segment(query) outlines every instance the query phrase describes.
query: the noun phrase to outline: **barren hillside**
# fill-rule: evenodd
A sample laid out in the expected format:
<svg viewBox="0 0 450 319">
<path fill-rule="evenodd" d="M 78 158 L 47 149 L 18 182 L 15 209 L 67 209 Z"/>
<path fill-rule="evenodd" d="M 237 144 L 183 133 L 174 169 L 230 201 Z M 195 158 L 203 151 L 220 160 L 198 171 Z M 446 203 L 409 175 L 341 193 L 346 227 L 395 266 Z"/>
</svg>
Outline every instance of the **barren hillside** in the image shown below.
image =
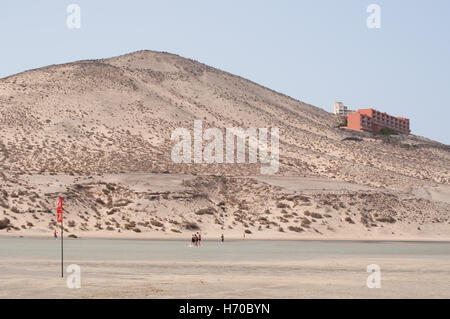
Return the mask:
<svg viewBox="0 0 450 319">
<path fill-rule="evenodd" d="M 335 116 L 321 109 L 278 93 L 247 80 L 176 55 L 149 51 L 141 51 L 109 59 L 83 61 L 31 70 L 0 80 L 0 204 L 0 218 L 8 218 L 12 230 L 35 230 L 44 233 L 53 228 L 54 198 L 60 194 L 66 197 L 74 233 L 104 231 L 139 233 L 137 223 L 149 232 L 191 231 L 187 223 L 195 221 L 212 233 L 226 229 L 256 233 L 269 229 L 278 235 L 291 226 L 292 233 L 322 234 L 328 232 L 352 235 L 352 226 L 364 231 L 380 224 L 404 224 L 393 230 L 414 236 L 427 225 L 439 224 L 439 234 L 448 233 L 449 217 L 450 151 L 448 146 L 414 136 L 394 136 L 387 138 L 344 131 L 338 128 Z M 306 201 L 300 198 L 304 191 L 253 178 L 259 174 L 259 164 L 174 164 L 170 157 L 172 147 L 171 132 L 178 127 L 192 129 L 194 119 L 202 120 L 205 127 L 280 128 L 280 176 L 302 178 L 318 177 L 335 183 L 348 182 L 358 189 L 326 191 L 316 190 Z M 142 180 L 125 185 L 120 177 L 116 182 L 106 181 L 105 176 L 127 176 L 133 173 L 159 175 L 179 174 L 189 176 L 190 184 L 181 177 L 179 189 L 164 190 Z M 309 219 L 313 207 L 321 217 L 313 220 L 322 226 L 312 227 L 303 218 Z M 432 226 L 426 236 L 439 237 Z M 272 220 L 260 214 L 273 214 Z M 303 207 L 305 203 L 311 204 L 309 210 Z M 211 188 L 200 187 L 211 182 Z M 339 225 L 345 225 L 345 230 L 339 231 Z M 412 229 L 403 230 L 408 223 Z M 237 181 L 246 187 L 244 192 Z M 194 175 L 204 175 L 196 180 Z"/>
</svg>

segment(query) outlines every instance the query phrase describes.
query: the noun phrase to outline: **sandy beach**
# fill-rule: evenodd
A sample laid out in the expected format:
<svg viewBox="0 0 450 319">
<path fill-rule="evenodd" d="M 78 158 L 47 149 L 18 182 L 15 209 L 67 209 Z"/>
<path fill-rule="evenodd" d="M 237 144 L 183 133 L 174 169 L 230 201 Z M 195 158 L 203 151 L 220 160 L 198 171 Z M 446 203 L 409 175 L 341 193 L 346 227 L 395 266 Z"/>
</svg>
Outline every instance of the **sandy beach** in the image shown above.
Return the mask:
<svg viewBox="0 0 450 319">
<path fill-rule="evenodd" d="M 253 298 L 450 298 L 450 243 L 444 242 L 333 241 L 297 241 L 231 240 L 221 244 L 217 241 L 204 241 L 200 247 L 190 247 L 188 241 L 173 240 L 65 239 L 65 268 L 72 263 L 81 267 L 81 289 L 69 289 L 66 284 L 67 273 L 62 280 L 60 270 L 59 240 L 36 238 L 23 238 L 1 237 L 0 242 L 0 298 Z M 378 264 L 381 269 L 381 288 L 368 289 L 366 285 L 369 264 Z"/>
</svg>

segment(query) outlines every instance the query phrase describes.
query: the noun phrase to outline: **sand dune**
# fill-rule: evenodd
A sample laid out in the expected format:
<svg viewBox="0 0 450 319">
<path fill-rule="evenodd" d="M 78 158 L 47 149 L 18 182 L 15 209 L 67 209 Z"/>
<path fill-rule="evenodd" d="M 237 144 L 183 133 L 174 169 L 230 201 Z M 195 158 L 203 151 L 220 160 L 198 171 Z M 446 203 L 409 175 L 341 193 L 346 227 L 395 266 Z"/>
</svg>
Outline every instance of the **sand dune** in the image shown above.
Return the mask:
<svg viewBox="0 0 450 319">
<path fill-rule="evenodd" d="M 55 227 L 54 201 L 59 194 L 65 198 L 67 232 L 80 236 L 127 236 L 168 237 L 184 236 L 198 230 L 208 234 L 226 232 L 231 236 L 242 237 L 244 233 L 255 238 L 349 237 L 386 238 L 448 238 L 450 206 L 448 199 L 450 179 L 450 154 L 448 146 L 416 136 L 393 136 L 388 138 L 339 130 L 336 117 L 322 109 L 296 100 L 244 79 L 176 55 L 150 51 L 141 51 L 109 59 L 82 61 L 27 71 L 0 80 L 0 222 L 0 234 L 25 235 L 48 235 Z M 201 119 L 206 127 L 278 127 L 280 131 L 280 170 L 276 177 L 259 176 L 259 164 L 174 164 L 170 157 L 172 145 L 171 133 L 176 127 L 192 128 L 194 119 Z M 360 140 L 344 139 L 356 135 Z"/>
</svg>

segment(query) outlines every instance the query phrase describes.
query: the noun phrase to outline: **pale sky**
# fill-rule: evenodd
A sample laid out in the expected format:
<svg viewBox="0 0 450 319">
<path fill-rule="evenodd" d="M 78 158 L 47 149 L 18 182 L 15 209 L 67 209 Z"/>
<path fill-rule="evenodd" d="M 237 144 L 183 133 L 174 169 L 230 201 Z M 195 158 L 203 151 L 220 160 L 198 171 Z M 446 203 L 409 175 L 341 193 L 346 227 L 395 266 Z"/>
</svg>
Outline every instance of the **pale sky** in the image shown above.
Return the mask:
<svg viewBox="0 0 450 319">
<path fill-rule="evenodd" d="M 58 0 L 39 1 L 1 0 L 0 5 L 0 78 L 29 69 L 78 60 L 110 57 L 144 49 L 171 52 L 238 75 L 331 112 L 334 100 L 341 101 L 353 109 L 371 107 L 390 114 L 410 118 L 412 133 L 450 144 L 450 0 L 421 1 L 417 0 L 376 1 L 372 0 L 310 0 L 306 1 L 216 0 L 113 1 L 97 0 L 70 1 Z M 66 22 L 68 15 L 65 8 L 72 3 L 78 4 L 81 9 L 81 29 L 68 29 Z M 381 9 L 381 29 L 368 29 L 366 22 L 369 15 L 366 10 L 370 4 L 378 4 Z"/>
</svg>

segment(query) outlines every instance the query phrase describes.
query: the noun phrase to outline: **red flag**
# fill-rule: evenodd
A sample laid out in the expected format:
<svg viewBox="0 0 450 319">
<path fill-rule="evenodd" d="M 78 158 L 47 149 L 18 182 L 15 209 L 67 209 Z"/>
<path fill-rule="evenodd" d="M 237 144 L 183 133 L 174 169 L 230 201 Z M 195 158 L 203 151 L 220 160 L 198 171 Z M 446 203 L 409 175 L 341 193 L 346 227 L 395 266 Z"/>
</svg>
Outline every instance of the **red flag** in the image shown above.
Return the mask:
<svg viewBox="0 0 450 319">
<path fill-rule="evenodd" d="M 57 209 L 57 222 L 60 223 L 62 222 L 63 218 L 63 207 L 62 198 L 60 197 L 58 197 L 56 211 Z"/>
</svg>

